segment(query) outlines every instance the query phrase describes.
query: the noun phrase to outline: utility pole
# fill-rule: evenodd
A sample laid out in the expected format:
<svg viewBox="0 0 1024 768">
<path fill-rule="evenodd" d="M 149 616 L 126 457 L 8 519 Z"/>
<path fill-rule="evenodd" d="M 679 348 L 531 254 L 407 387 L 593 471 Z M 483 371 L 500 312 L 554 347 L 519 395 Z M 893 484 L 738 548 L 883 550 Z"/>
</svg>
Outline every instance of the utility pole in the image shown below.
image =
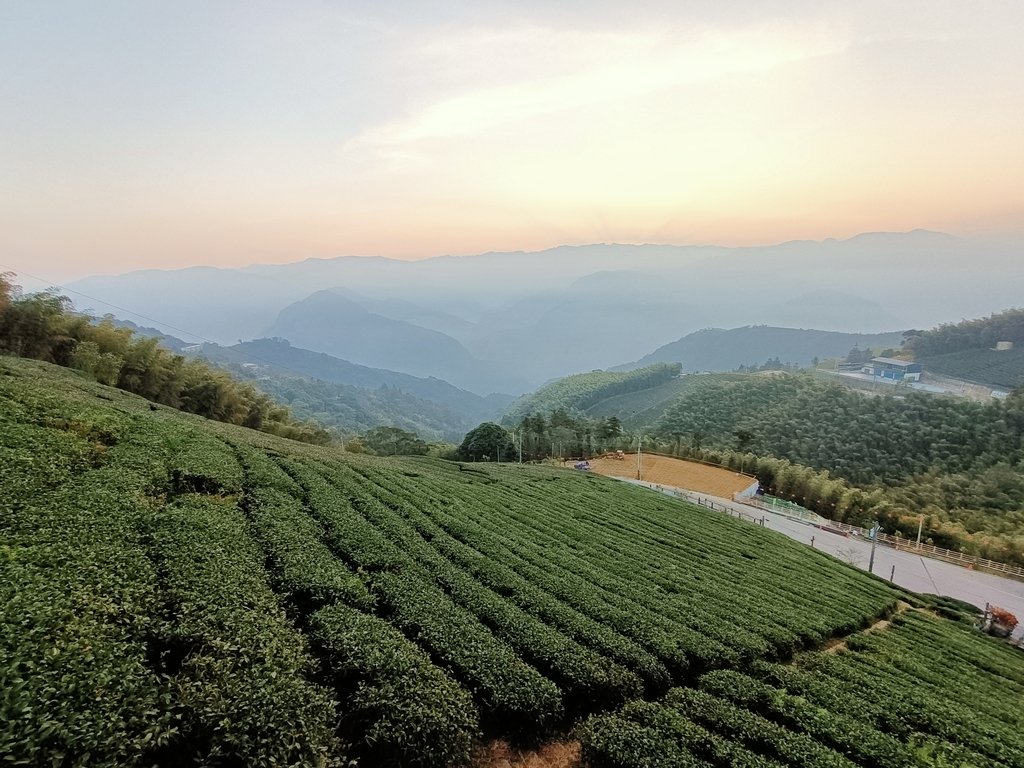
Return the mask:
<svg viewBox="0 0 1024 768">
<path fill-rule="evenodd" d="M 920 549 L 921 540 L 924 515 L 922 514 L 919 518 L 919 526 L 917 534 L 916 547 L 918 549 Z"/>
<path fill-rule="evenodd" d="M 641 449 L 641 445 L 642 437 L 638 432 L 638 440 L 637 463 L 637 477 L 638 481 L 642 480 L 642 468 Z"/>
<path fill-rule="evenodd" d="M 871 537 L 872 543 L 869 561 L 869 573 L 873 573 L 873 567 L 875 556 L 875 552 L 877 541 L 878 532 L 880 527 L 877 521 L 871 531 Z"/>
<path fill-rule="evenodd" d="M 521 466 L 522 462 L 523 438 L 523 432 L 521 429 L 519 432 L 519 463 Z"/>
</svg>

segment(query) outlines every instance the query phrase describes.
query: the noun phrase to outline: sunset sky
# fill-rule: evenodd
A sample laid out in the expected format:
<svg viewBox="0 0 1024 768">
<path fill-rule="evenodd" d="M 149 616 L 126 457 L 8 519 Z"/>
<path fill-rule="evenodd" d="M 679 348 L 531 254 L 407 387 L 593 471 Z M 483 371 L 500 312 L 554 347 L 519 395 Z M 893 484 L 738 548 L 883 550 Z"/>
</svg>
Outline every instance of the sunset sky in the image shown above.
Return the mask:
<svg viewBox="0 0 1024 768">
<path fill-rule="evenodd" d="M 0 263 L 58 281 L 92 273 L 205 264 L 229 266 L 353 254 L 414 258 L 592 242 L 753 244 L 922 227 L 955 233 L 1022 234 L 1024 215 L 1024 2 L 944 1 L 913 2 L 788 1 L 603 3 L 593 0 L 455 3 L 259 2 L 61 2 L 8 0 L 0 8 Z"/>
</svg>

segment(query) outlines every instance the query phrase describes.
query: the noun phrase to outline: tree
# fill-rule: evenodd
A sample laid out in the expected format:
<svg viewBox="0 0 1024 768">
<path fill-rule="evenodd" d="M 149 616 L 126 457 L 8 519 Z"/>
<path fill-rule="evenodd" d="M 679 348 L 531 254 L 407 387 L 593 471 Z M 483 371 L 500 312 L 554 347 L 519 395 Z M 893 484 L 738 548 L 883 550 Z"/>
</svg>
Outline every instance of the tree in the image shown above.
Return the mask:
<svg viewBox="0 0 1024 768">
<path fill-rule="evenodd" d="M 597 435 L 601 440 L 608 440 L 617 438 L 622 434 L 623 428 L 619 417 L 612 415 L 599 424 Z"/>
<path fill-rule="evenodd" d="M 492 422 L 485 422 L 467 433 L 457 451 L 457 457 L 463 460 L 486 461 L 497 461 L 501 456 L 509 460 L 513 456 L 514 446 L 509 433 L 501 426 Z"/>
<path fill-rule="evenodd" d="M 846 362 L 853 364 L 860 364 L 870 362 L 873 357 L 873 355 L 870 349 L 861 350 L 856 346 L 850 350 L 850 351 L 846 357 Z"/>
<path fill-rule="evenodd" d="M 736 439 L 737 449 L 741 453 L 747 451 L 754 438 L 754 434 L 750 430 L 744 429 L 739 429 L 733 432 Z"/>
<path fill-rule="evenodd" d="M 15 292 L 16 288 L 12 281 L 14 274 L 10 272 L 0 272 L 0 314 L 4 311 L 10 303 Z"/>
<path fill-rule="evenodd" d="M 379 455 L 426 455 L 429 449 L 429 445 L 416 434 L 396 427 L 382 426 L 366 431 L 360 438 L 363 445 Z"/>
</svg>

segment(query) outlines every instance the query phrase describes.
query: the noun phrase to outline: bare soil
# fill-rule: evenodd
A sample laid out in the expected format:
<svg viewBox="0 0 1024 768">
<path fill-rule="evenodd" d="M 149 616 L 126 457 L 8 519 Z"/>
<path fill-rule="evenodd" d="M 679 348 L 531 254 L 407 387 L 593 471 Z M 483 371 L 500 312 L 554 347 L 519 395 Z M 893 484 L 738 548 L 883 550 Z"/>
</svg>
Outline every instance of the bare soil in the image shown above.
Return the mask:
<svg viewBox="0 0 1024 768">
<path fill-rule="evenodd" d="M 578 768 L 580 764 L 580 743 L 575 741 L 548 743 L 535 750 L 514 750 L 506 741 L 496 740 L 487 745 L 481 751 L 474 763 L 474 768 Z"/>
<path fill-rule="evenodd" d="M 642 480 L 652 483 L 684 489 L 730 499 L 737 493 L 746 490 L 755 482 L 756 478 L 726 469 L 677 458 L 642 454 L 641 459 Z M 602 458 L 589 460 L 593 471 L 603 475 L 637 479 L 637 456 L 629 453 L 624 459 Z"/>
<path fill-rule="evenodd" d="M 836 653 L 847 648 L 846 638 L 836 638 L 825 643 L 822 649 L 823 653 Z M 865 632 L 883 631 L 891 625 L 891 619 L 883 619 L 876 622 L 868 628 L 862 631 Z M 908 603 L 901 601 L 897 604 L 896 614 L 900 614 L 911 607 Z"/>
</svg>

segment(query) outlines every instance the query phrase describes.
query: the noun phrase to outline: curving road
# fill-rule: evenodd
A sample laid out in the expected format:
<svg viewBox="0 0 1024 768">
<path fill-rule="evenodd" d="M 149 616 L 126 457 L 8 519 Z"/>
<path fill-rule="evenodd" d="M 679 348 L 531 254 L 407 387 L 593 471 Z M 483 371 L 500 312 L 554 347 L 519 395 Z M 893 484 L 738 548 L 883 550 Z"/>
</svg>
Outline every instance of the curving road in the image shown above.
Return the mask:
<svg viewBox="0 0 1024 768">
<path fill-rule="evenodd" d="M 1014 634 L 1016 640 L 1024 636 L 1024 582 L 968 569 L 942 561 L 921 557 L 905 551 L 899 551 L 879 545 L 875 552 L 873 573 L 888 580 L 891 574 L 894 583 L 911 591 L 949 596 L 969 602 L 981 608 L 990 603 L 1008 610 L 1022 620 Z M 727 499 L 700 494 L 698 498 L 714 503 L 716 509 L 726 509 L 746 519 L 764 518 L 766 527 L 810 546 L 815 547 L 864 570 L 868 569 L 871 546 L 870 542 L 825 531 L 771 512 L 746 506 Z M 629 481 L 673 496 L 681 495 L 695 501 L 699 494 L 679 489 Z"/>
</svg>

